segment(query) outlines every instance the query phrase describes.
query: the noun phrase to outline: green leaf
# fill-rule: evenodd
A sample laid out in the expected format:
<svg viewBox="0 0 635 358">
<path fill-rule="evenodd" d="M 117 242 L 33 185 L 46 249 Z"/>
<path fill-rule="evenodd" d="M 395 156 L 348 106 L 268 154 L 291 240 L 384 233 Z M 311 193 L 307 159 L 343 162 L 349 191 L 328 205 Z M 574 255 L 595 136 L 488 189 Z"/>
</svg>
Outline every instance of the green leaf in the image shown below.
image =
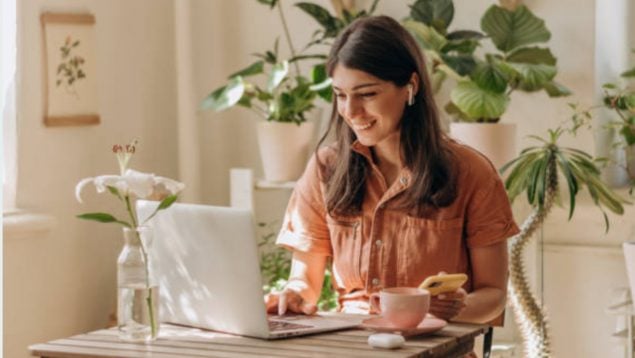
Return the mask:
<svg viewBox="0 0 635 358">
<path fill-rule="evenodd" d="M 417 0 L 414 4 L 410 6 L 410 15 L 412 19 L 433 27 L 441 34 L 445 34 L 454 16 L 454 8 L 452 0 Z"/>
<path fill-rule="evenodd" d="M 277 5 L 278 1 L 279 0 L 256 0 L 260 3 L 268 6 L 272 9 Z"/>
<path fill-rule="evenodd" d="M 413 35 L 420 46 L 425 49 L 428 49 L 440 52 L 447 42 L 446 39 L 433 28 L 423 23 L 411 20 L 405 20 L 402 25 Z"/>
<path fill-rule="evenodd" d="M 176 195 L 170 195 L 163 199 L 148 218 L 147 217 L 141 225 L 143 225 L 149 221 L 151 219 L 161 210 L 163 210 L 168 208 L 176 201 L 178 196 Z"/>
<path fill-rule="evenodd" d="M 371 15 L 375 12 L 377 5 L 379 1 L 380 0 L 374 0 L 368 12 L 369 15 Z"/>
<path fill-rule="evenodd" d="M 480 119 L 489 120 L 498 119 L 505 111 L 509 103 L 509 99 L 506 95 L 492 92 L 481 88 L 475 83 L 471 81 L 462 81 L 452 91 L 450 95 L 452 102 L 464 113 L 473 119 Z"/>
<path fill-rule="evenodd" d="M 110 214 L 97 212 L 98 213 L 89 213 L 78 215 L 76 216 L 81 219 L 96 221 L 103 223 L 118 223 L 122 225 L 127 227 L 131 227 L 131 225 L 126 222 L 118 220 L 118 219 L 111 215 Z"/>
<path fill-rule="evenodd" d="M 619 132 L 621 134 L 625 141 L 628 146 L 631 146 L 635 144 L 635 131 L 633 127 L 629 125 L 624 125 Z"/>
<path fill-rule="evenodd" d="M 566 87 L 563 85 L 555 81 L 549 81 L 544 84 L 543 87 L 547 93 L 550 97 L 561 97 L 568 96 L 572 94 L 571 90 Z"/>
<path fill-rule="evenodd" d="M 311 70 L 311 78 L 313 85 L 310 89 L 317 92 L 318 96 L 319 96 L 327 102 L 331 102 L 332 96 L 331 80 L 328 76 L 325 64 L 321 64 L 314 66 Z"/>
<path fill-rule="evenodd" d="M 551 82 L 557 73 L 557 69 L 553 66 L 542 64 L 530 64 L 508 63 L 511 67 L 515 69 L 519 75 L 519 88 L 525 91 L 530 92 L 543 89 L 546 83 Z"/>
<path fill-rule="evenodd" d="M 474 120 L 472 119 L 460 110 L 455 104 L 450 101 L 443 107 L 447 114 L 448 114 L 458 121 L 465 122 L 473 122 Z"/>
<path fill-rule="evenodd" d="M 477 31 L 467 30 L 458 30 L 447 34 L 446 38 L 451 41 L 456 40 L 480 40 L 486 37 L 485 35 Z"/>
<path fill-rule="evenodd" d="M 528 169 L 529 173 L 528 179 L 529 181 L 526 188 L 527 200 L 532 206 L 536 206 L 535 198 L 536 188 L 536 184 L 541 166 L 545 162 L 545 158 L 543 156 L 542 160 L 536 161 L 531 164 Z"/>
<path fill-rule="evenodd" d="M 565 156 L 561 153 L 557 151 L 556 156 L 558 160 L 558 165 L 562 171 L 564 176 L 567 181 L 569 192 L 569 215 L 568 220 L 571 220 L 575 209 L 575 198 L 578 192 L 578 184 L 576 178 L 573 173 L 570 165 L 568 161 Z"/>
<path fill-rule="evenodd" d="M 480 63 L 471 75 L 472 80 L 481 88 L 492 92 L 501 94 L 505 92 L 508 82 L 508 77 L 499 67 L 491 63 Z"/>
<path fill-rule="evenodd" d="M 455 52 L 462 54 L 467 54 L 471 55 L 476 49 L 479 45 L 479 41 L 471 39 L 467 39 L 463 40 L 448 40 L 445 46 L 440 51 L 445 54 Z"/>
<path fill-rule="evenodd" d="M 161 201 L 158 207 L 158 210 L 161 210 L 169 208 L 177 199 L 178 196 L 176 195 L 172 195 L 168 196 Z"/>
<path fill-rule="evenodd" d="M 521 194 L 529 185 L 530 173 L 537 160 L 544 155 L 544 152 L 535 152 L 528 154 L 519 156 L 511 172 L 505 182 L 505 187 L 508 193 L 508 198 L 513 202 L 517 196 Z M 508 168 L 504 165 L 500 172 L 503 172 Z"/>
<path fill-rule="evenodd" d="M 123 199 L 119 192 L 117 188 L 113 186 L 106 186 L 110 193 L 116 196 L 118 199 L 123 200 Z"/>
<path fill-rule="evenodd" d="M 199 107 L 203 110 L 207 110 L 211 109 L 219 112 L 231 107 L 238 103 L 242 97 L 245 91 L 245 86 L 241 77 L 235 77 L 229 81 L 227 85 L 216 90 L 209 94 L 203 101 Z"/>
<path fill-rule="evenodd" d="M 504 52 L 510 52 L 519 47 L 531 44 L 545 42 L 549 40 L 551 35 L 545 25 L 544 20 L 537 17 L 524 5 L 517 7 L 513 12 L 496 5 L 492 5 L 486 12 L 481 20 L 481 28 L 492 40 L 498 49 Z"/>
<path fill-rule="evenodd" d="M 263 73 L 264 63 L 263 61 L 258 61 L 254 63 L 245 68 L 234 73 L 228 76 L 229 79 L 240 76 L 242 77 L 246 77 L 254 75 Z"/>
<path fill-rule="evenodd" d="M 284 61 L 273 66 L 271 73 L 269 77 L 267 85 L 267 91 L 272 92 L 277 88 L 287 75 L 289 70 L 288 61 Z"/>
<path fill-rule="evenodd" d="M 325 60 L 329 57 L 328 56 L 323 54 L 311 54 L 307 55 L 300 55 L 293 57 L 288 60 L 289 64 L 297 61 L 309 59 L 314 59 Z"/>
<path fill-rule="evenodd" d="M 635 77 L 635 68 L 633 68 L 624 72 L 619 76 L 627 78 L 630 77 Z"/>
<path fill-rule="evenodd" d="M 441 54 L 442 60 L 454 71 L 460 76 L 466 76 L 474 71 L 477 65 L 475 59 L 470 55 L 451 55 Z M 436 68 L 440 70 L 439 66 Z"/>
<path fill-rule="evenodd" d="M 300 2 L 295 5 L 314 19 L 323 27 L 325 37 L 335 37 L 339 32 L 342 26 L 339 24 L 339 20 L 331 15 L 328 10 L 316 4 L 305 2 Z"/>
<path fill-rule="evenodd" d="M 524 63 L 537 64 L 544 64 L 554 66 L 556 65 L 557 60 L 548 48 L 530 47 L 523 47 L 525 48 L 520 48 L 514 51 L 506 57 L 506 60 L 510 62 Z"/>
</svg>

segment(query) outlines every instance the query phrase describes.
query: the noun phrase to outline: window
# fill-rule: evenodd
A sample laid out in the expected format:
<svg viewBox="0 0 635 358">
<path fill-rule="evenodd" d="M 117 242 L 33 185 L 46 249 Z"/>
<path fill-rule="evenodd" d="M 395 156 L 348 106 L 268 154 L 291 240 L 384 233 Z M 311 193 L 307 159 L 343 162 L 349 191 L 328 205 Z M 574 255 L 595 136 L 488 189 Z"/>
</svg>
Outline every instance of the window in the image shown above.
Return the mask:
<svg viewBox="0 0 635 358">
<path fill-rule="evenodd" d="M 16 81 L 16 66 L 17 62 L 16 55 L 16 25 L 17 21 L 16 0 L 0 0 L 0 113 L 2 117 L 3 148 L 2 169 L 3 193 L 3 208 L 4 212 L 15 208 L 15 198 L 17 173 L 16 156 Z"/>
</svg>

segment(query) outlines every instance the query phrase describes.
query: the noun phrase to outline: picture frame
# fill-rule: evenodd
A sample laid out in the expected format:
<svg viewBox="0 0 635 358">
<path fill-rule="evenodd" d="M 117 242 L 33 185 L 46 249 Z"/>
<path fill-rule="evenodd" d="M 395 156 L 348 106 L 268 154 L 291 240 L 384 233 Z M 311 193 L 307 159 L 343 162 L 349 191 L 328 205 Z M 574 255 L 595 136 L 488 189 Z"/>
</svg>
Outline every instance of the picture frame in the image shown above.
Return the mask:
<svg viewBox="0 0 635 358">
<path fill-rule="evenodd" d="M 97 79 L 95 32 L 95 16 L 87 13 L 57 13 L 45 12 L 40 15 L 43 44 L 44 122 L 45 126 L 75 126 L 98 125 L 100 121 L 98 110 Z"/>
</svg>

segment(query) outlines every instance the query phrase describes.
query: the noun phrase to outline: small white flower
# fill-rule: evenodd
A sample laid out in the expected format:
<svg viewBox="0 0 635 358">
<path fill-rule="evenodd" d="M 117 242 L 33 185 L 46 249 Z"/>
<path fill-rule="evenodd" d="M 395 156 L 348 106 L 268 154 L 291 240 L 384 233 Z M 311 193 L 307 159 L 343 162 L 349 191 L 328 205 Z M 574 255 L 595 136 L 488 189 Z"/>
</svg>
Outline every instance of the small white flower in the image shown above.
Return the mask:
<svg viewBox="0 0 635 358">
<path fill-rule="evenodd" d="M 82 179 L 77 185 L 75 191 L 76 199 L 81 203 L 81 193 L 84 187 L 89 183 L 93 183 L 98 193 L 103 193 L 110 186 L 116 188 L 120 194 L 124 196 L 131 195 L 137 198 L 146 199 L 152 196 L 157 192 L 165 193 L 166 192 L 171 195 L 177 194 L 185 188 L 184 184 L 168 178 L 157 176 L 153 174 L 139 172 L 128 168 L 123 175 L 106 175 Z"/>
</svg>

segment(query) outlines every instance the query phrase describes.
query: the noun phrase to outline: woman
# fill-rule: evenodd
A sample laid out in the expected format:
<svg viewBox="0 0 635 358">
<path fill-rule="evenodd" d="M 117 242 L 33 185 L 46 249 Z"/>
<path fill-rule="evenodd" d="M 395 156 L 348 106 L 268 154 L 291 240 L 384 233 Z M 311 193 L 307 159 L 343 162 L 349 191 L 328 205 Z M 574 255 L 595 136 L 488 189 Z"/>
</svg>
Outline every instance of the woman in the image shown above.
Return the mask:
<svg viewBox="0 0 635 358">
<path fill-rule="evenodd" d="M 442 272 L 467 274 L 469 279 L 462 290 L 432 298 L 430 312 L 442 319 L 481 323 L 490 322 L 500 316 L 505 306 L 507 277 L 507 238 L 518 232 L 505 191 L 496 170 L 486 158 L 472 149 L 452 141 L 442 133 L 423 59 L 416 42 L 402 26 L 387 16 L 361 18 L 346 28 L 333 45 L 327 65 L 335 96 L 330 128 L 335 130 L 336 143 L 318 150 L 310 161 L 291 198 L 277 243 L 293 251 L 292 268 L 288 285 L 283 291 L 266 297 L 268 311 L 281 314 L 287 311 L 309 314 L 315 313 L 327 261 L 331 257 L 334 283 L 339 294 L 339 309 L 345 312 L 369 312 L 368 295 L 385 287 L 404 286 L 417 287 L 426 277 Z"/>
</svg>

